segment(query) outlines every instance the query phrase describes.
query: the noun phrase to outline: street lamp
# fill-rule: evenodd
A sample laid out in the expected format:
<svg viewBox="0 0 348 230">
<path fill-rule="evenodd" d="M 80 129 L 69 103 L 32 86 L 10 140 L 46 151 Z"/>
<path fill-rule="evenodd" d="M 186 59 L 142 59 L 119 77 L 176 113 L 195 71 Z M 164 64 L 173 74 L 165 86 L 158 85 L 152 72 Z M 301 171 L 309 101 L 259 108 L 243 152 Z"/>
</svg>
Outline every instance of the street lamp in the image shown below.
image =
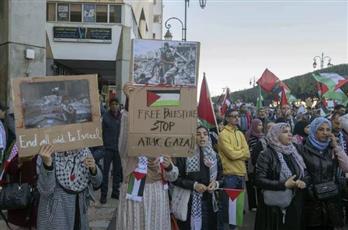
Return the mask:
<svg viewBox="0 0 348 230">
<path fill-rule="evenodd" d="M 167 30 L 167 31 L 164 37 L 166 41 L 167 40 L 172 40 L 173 37 L 170 31 L 171 26 L 172 25 L 168 22 L 172 20 L 174 21 L 178 21 L 181 24 L 182 28 L 182 40 L 185 41 L 186 41 L 186 29 L 183 23 L 179 18 L 175 17 L 172 17 L 168 19 L 165 22 L 165 27 Z"/>
<path fill-rule="evenodd" d="M 317 59 L 320 63 L 320 69 L 323 69 L 324 67 L 324 61 L 326 60 L 328 61 L 327 66 L 330 67 L 334 65 L 331 62 L 331 57 L 327 56 L 324 56 L 324 53 L 322 52 L 321 56 L 317 56 L 313 57 L 313 68 L 315 69 L 317 66 Z"/>
<path fill-rule="evenodd" d="M 164 37 L 167 40 L 171 40 L 173 36 L 172 35 L 170 31 L 171 25 L 171 24 L 167 23 L 171 20 L 175 20 L 179 21 L 182 27 L 182 40 L 185 41 L 186 41 L 187 35 L 187 9 L 189 6 L 189 4 L 190 0 L 184 0 L 185 2 L 185 15 L 184 22 L 178 18 L 176 17 L 172 17 L 166 20 L 165 23 L 165 27 L 167 30 L 167 31 Z M 207 1 L 208 0 L 199 0 L 200 7 L 203 9 L 206 7 Z"/>
</svg>

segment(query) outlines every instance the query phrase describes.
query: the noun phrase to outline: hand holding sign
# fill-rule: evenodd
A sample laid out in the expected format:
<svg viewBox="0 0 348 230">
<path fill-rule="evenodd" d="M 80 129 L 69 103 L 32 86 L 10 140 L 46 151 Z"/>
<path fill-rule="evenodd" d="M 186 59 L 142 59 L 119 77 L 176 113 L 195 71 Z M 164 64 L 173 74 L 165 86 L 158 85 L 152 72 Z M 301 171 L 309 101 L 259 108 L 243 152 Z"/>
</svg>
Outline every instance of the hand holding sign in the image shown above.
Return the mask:
<svg viewBox="0 0 348 230">
<path fill-rule="evenodd" d="M 123 87 L 123 91 L 126 96 L 129 97 L 129 93 L 135 89 L 134 82 L 127 82 Z"/>
<path fill-rule="evenodd" d="M 38 153 L 41 157 L 43 161 L 44 164 L 49 167 L 52 166 L 52 155 L 54 151 L 53 145 L 45 145 L 41 147 L 39 153 Z"/>
<path fill-rule="evenodd" d="M 96 166 L 94 158 L 92 156 L 88 156 L 84 161 L 85 166 L 90 170 L 92 174 L 96 174 Z"/>
</svg>

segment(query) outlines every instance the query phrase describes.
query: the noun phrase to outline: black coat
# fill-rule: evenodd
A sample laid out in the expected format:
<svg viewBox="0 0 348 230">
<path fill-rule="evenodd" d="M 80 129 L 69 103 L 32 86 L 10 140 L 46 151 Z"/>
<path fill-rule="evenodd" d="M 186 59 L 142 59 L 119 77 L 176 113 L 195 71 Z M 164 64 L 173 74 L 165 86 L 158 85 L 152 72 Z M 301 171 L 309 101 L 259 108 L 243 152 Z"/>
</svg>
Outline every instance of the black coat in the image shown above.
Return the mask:
<svg viewBox="0 0 348 230">
<path fill-rule="evenodd" d="M 177 179 L 174 183 L 177 186 L 193 191 L 193 187 L 195 182 L 197 182 L 208 186 L 210 182 L 210 174 L 209 169 L 204 163 L 203 159 L 203 155 L 204 154 L 200 153 L 200 172 L 192 172 L 186 173 L 186 158 L 177 158 L 176 165 L 179 170 L 179 175 Z M 213 212 L 212 201 L 212 196 L 209 192 L 204 192 L 202 198 L 202 229 L 216 229 L 217 225 L 217 215 Z M 191 195 L 188 205 L 188 216 L 185 222 L 178 221 L 179 226 L 181 230 L 190 229 L 190 217 L 192 202 L 192 197 Z M 223 170 L 221 162 L 217 153 L 216 155 L 217 159 L 218 169 L 216 181 L 219 183 L 219 188 L 223 187 Z M 217 202 L 221 193 L 221 191 L 215 193 Z"/>
<path fill-rule="evenodd" d="M 179 171 L 179 175 L 177 179 L 174 183 L 176 185 L 183 188 L 188 189 L 193 191 L 193 186 L 195 182 L 197 182 L 203 184 L 207 186 L 209 185 L 209 168 L 205 166 L 201 155 L 200 164 L 200 169 L 202 169 L 198 172 L 192 172 L 186 173 L 186 158 L 177 158 L 176 161 L 176 166 L 178 167 Z M 218 154 L 216 154 L 218 167 L 218 171 L 216 181 L 219 182 L 219 188 L 223 187 L 223 170 L 220 158 Z"/>
<path fill-rule="evenodd" d="M 310 179 L 307 187 L 308 187 L 305 198 L 305 204 L 304 208 L 305 222 L 306 226 L 320 226 L 325 227 L 329 226 L 334 227 L 338 227 L 343 226 L 343 213 L 340 201 L 340 196 L 331 199 L 326 201 L 319 201 L 314 195 L 313 185 L 317 184 L 332 181 L 334 181 L 338 185 L 336 178 L 338 166 L 338 159 L 332 159 L 333 154 L 333 150 L 330 146 L 325 150 L 321 152 L 314 147 L 309 141 L 305 141 L 304 145 L 300 149 L 306 165 Z"/>
<path fill-rule="evenodd" d="M 117 117 L 113 116 L 110 110 L 109 112 L 104 113 L 102 123 L 102 132 L 104 147 L 106 149 L 118 152 L 118 142 L 120 130 L 121 114 L 119 113 Z"/>
<path fill-rule="evenodd" d="M 259 204 L 257 211 L 255 225 L 255 230 L 291 230 L 295 229 L 298 230 L 302 229 L 303 223 L 302 215 L 303 195 L 303 190 L 296 190 L 295 195 L 290 205 L 287 209 L 285 219 L 285 224 L 282 223 L 283 216 L 280 208 L 268 206 L 263 202 L 262 190 L 286 190 L 285 181 L 281 181 L 279 180 L 281 168 L 281 164 L 275 151 L 268 146 L 266 150 L 261 152 L 257 160 L 255 171 L 255 184 L 258 189 L 258 196 Z M 300 175 L 300 169 L 297 165 L 295 159 L 291 156 L 283 155 L 288 166 L 294 175 Z M 307 176 L 299 179 L 306 181 L 308 180 Z"/>
</svg>

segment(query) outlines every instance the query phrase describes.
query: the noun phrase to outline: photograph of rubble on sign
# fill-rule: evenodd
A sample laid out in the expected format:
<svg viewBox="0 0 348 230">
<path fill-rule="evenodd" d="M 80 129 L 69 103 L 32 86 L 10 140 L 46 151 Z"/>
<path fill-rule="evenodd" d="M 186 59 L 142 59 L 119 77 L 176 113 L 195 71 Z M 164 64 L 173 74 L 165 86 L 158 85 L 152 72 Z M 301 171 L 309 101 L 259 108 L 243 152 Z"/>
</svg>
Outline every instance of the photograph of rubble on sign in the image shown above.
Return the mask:
<svg viewBox="0 0 348 230">
<path fill-rule="evenodd" d="M 92 121 L 91 106 L 89 92 L 89 84 L 88 80 L 74 80 L 72 81 L 40 82 L 22 82 L 20 85 L 21 97 L 21 101 L 24 118 L 24 124 L 25 128 L 41 128 L 62 125 L 88 122 Z"/>
<path fill-rule="evenodd" d="M 198 61 L 199 53 L 199 42 L 170 41 L 154 40 L 145 40 L 135 39 L 133 42 L 133 79 L 136 84 L 151 85 L 157 85 L 162 84 L 180 86 L 195 86 L 196 84 L 197 73 L 199 60 Z"/>
</svg>

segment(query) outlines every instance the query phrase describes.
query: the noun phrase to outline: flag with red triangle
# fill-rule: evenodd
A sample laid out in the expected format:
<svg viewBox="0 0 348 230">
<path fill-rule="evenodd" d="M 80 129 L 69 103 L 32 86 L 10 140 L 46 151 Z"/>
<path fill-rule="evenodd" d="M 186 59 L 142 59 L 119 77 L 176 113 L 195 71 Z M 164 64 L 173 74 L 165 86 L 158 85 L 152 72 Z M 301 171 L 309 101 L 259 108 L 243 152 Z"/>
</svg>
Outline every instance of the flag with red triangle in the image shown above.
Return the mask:
<svg viewBox="0 0 348 230">
<path fill-rule="evenodd" d="M 338 82 L 335 87 L 334 91 L 338 90 L 339 89 L 344 86 L 344 85 L 348 83 L 348 79 L 344 79 L 346 80 L 338 80 Z"/>
<path fill-rule="evenodd" d="M 209 129 L 217 127 L 215 114 L 214 112 L 212 103 L 208 86 L 206 78 L 204 73 L 201 87 L 200 96 L 198 106 L 198 117 L 200 121 L 203 125 Z"/>
<path fill-rule="evenodd" d="M 147 93 L 147 106 L 150 107 L 154 107 L 173 106 L 179 106 L 180 104 L 180 90 L 148 90 Z"/>
<path fill-rule="evenodd" d="M 348 103 L 348 98 L 344 92 L 339 88 L 337 88 L 337 85 L 340 86 L 345 84 L 346 79 L 336 73 L 321 73 L 319 74 L 312 74 L 316 81 L 321 83 L 326 86 L 328 90 L 324 93 L 323 92 L 322 97 L 329 99 L 335 100 L 343 104 L 344 104 Z"/>
<path fill-rule="evenodd" d="M 243 224 L 244 208 L 244 204 L 245 194 L 244 196 L 245 191 L 242 189 L 238 189 L 224 188 L 225 193 L 227 194 L 229 198 L 228 213 L 228 220 L 229 224 L 233 225 L 242 226 Z"/>
</svg>

